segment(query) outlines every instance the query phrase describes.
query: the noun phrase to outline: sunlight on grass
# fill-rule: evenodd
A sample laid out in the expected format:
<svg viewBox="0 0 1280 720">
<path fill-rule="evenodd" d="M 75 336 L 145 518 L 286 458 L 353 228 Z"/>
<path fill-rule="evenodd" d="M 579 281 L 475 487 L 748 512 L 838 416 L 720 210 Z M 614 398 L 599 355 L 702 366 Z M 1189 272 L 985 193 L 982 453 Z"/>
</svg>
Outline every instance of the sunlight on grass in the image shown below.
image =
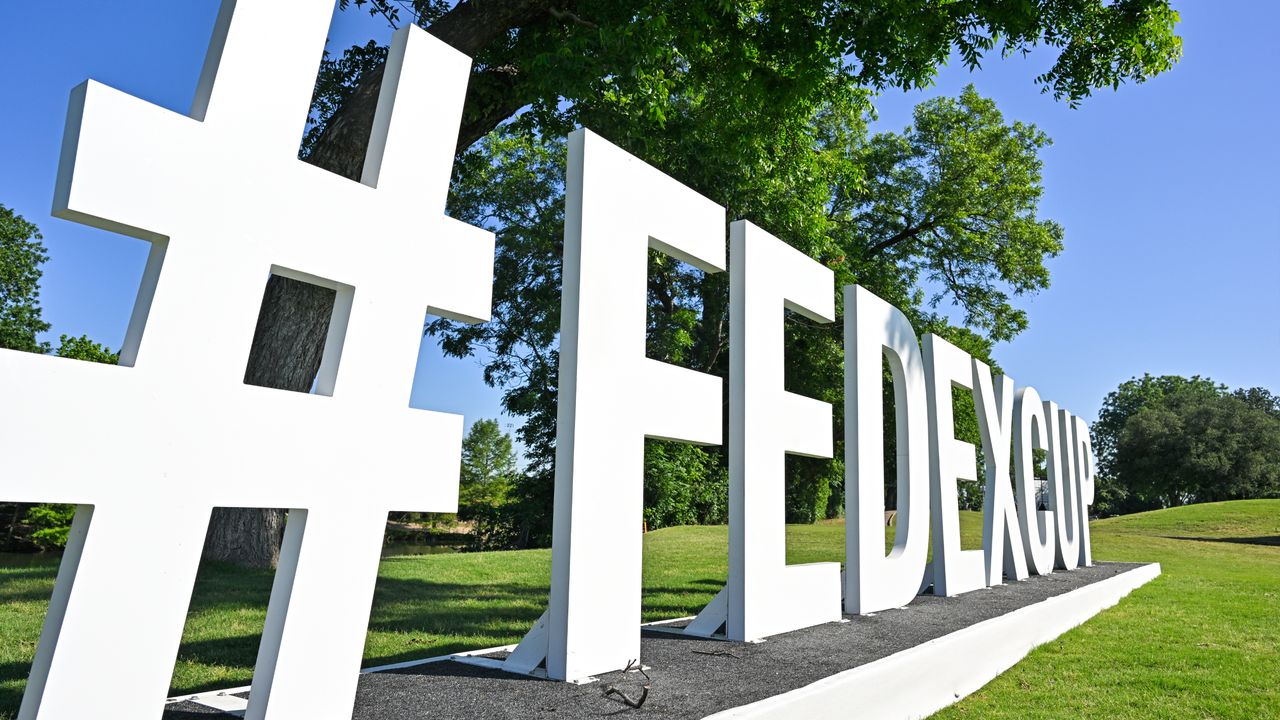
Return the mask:
<svg viewBox="0 0 1280 720">
<path fill-rule="evenodd" d="M 1162 562 L 1165 574 L 1092 621 L 1041 648 L 979 692 L 937 716 L 941 718 L 1280 718 L 1280 547 L 1266 542 L 1280 538 L 1280 501 L 1251 501 L 1192 506 L 1094 522 L 1094 550 L 1097 559 Z M 365 650 L 366 666 L 517 642 L 545 608 L 550 570 L 549 550 L 388 557 L 382 563 Z M 173 679 L 173 694 L 246 684 L 251 676 L 271 582 L 271 573 L 210 564 L 201 569 Z M 723 526 L 667 528 L 645 535 L 643 619 L 654 620 L 694 614 L 719 590 L 726 576 L 727 531 Z M 12 717 L 17 708 L 57 568 L 55 559 L 39 558 L 0 564 L 0 718 Z M 788 527 L 788 562 L 843 561 L 844 522 Z M 962 512 L 962 531 L 970 544 L 981 535 L 981 515 Z"/>
</svg>

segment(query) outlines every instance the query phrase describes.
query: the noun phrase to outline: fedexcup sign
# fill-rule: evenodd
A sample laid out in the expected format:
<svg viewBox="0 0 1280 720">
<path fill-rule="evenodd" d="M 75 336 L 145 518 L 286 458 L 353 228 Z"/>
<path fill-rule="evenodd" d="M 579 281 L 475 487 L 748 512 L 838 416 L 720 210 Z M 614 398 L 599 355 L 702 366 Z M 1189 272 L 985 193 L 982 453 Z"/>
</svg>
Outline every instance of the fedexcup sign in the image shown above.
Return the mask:
<svg viewBox="0 0 1280 720">
<path fill-rule="evenodd" d="M 1093 457 L 1086 423 L 1000 375 L 935 334 L 918 338 L 904 314 L 859 286 L 845 287 L 847 566 L 843 587 L 838 563 L 785 564 L 783 456 L 832 457 L 832 407 L 783 390 L 783 311 L 789 308 L 817 322 L 835 322 L 833 272 L 744 220 L 730 225 L 729 574 L 727 585 L 685 631 L 745 641 L 840 619 L 842 611 L 860 615 L 905 605 L 928 583 L 939 595 L 954 595 L 1018 578 L 1091 564 L 1086 510 L 1093 497 Z M 549 610 L 506 662 L 508 669 L 527 672 L 545 662 L 548 676 L 570 680 L 618 669 L 640 652 L 641 538 L 633 529 L 642 509 L 643 439 L 653 437 L 708 444 L 721 444 L 722 379 L 644 357 L 647 251 L 655 248 L 712 273 L 724 270 L 725 210 L 600 138 L 582 129 L 570 137 L 567 197 L 552 581 Z M 952 387 L 972 395 L 981 428 L 986 474 L 984 548 L 965 551 L 960 546 L 956 481 L 976 479 L 975 448 L 954 438 Z M 884 549 L 882 359 L 893 372 L 897 436 L 898 525 L 891 553 Z M 1046 450 L 1052 511 L 1037 512 L 1032 458 L 1034 449 Z M 932 536 L 933 561 L 925 564 Z"/>
<path fill-rule="evenodd" d="M 254 679 L 248 718 L 350 717 L 387 511 L 456 509 L 462 418 L 406 408 L 424 311 L 475 322 L 489 317 L 493 237 L 442 215 L 470 61 L 415 27 L 398 31 L 390 51 L 362 185 L 298 162 L 295 154 L 332 12 L 332 0 L 225 0 L 191 116 L 176 115 L 90 81 L 74 90 L 55 200 L 57 215 L 150 241 L 152 249 L 118 368 L 0 351 L 0 451 L 5 451 L 4 499 L 79 504 L 19 717 L 92 718 L 106 697 L 136 717 L 157 717 L 170 679 L 210 513 L 214 506 L 291 507 Z M 508 669 L 570 680 L 620 668 L 639 655 L 643 441 L 646 436 L 722 445 L 722 380 L 644 357 L 646 255 L 652 247 L 713 273 L 731 269 L 729 582 L 687 632 L 748 640 L 835 620 L 844 612 L 867 613 L 907 604 L 925 584 L 946 595 L 1090 563 L 1087 509 L 1093 498 L 1093 461 L 1086 424 L 933 335 L 918 338 L 903 314 L 860 287 L 845 288 L 848 528 L 846 577 L 835 563 L 787 566 L 784 553 L 783 455 L 832 456 L 832 407 L 783 390 L 782 315 L 786 307 L 819 322 L 836 321 L 831 271 L 743 220 L 732 224 L 726 264 L 725 210 L 585 130 L 571 137 L 567 194 L 553 569 L 548 611 L 507 661 Z M 337 301 L 315 396 L 275 391 L 242 383 L 263 281 L 272 272 L 334 288 Z M 952 387 L 972 392 L 982 430 L 986 491 L 983 550 L 960 549 L 955 483 L 975 479 L 974 448 L 954 438 Z M 883 547 L 882 357 L 892 369 L 897 413 L 898 527 L 892 552 Z M 1032 450 L 1047 451 L 1051 510 L 1037 513 L 1032 478 Z"/>
</svg>

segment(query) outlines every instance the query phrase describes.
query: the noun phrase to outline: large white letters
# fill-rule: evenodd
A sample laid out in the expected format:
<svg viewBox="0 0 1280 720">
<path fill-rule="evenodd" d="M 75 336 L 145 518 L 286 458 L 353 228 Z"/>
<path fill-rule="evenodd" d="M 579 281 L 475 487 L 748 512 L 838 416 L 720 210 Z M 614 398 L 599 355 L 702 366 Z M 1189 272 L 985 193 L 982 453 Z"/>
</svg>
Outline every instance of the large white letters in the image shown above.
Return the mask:
<svg viewBox="0 0 1280 720">
<path fill-rule="evenodd" d="M 1045 408 L 1035 387 L 1027 387 L 1018 391 L 1014 409 L 1017 420 L 1015 443 L 1015 462 L 1016 492 L 1020 527 L 1025 555 L 1030 571 L 1039 576 L 1053 572 L 1056 541 L 1056 529 L 1053 511 L 1038 511 L 1036 499 L 1034 449 L 1049 451 L 1052 441 L 1046 421 Z"/>
<path fill-rule="evenodd" d="M 1071 414 L 1065 410 L 1060 410 L 1053 401 L 1044 401 L 1044 411 L 1049 429 L 1050 447 L 1047 453 L 1047 466 L 1050 494 L 1056 527 L 1055 567 L 1071 571 L 1079 566 L 1079 536 L 1078 531 L 1079 507 L 1074 469 L 1074 450 L 1072 446 L 1073 423 Z"/>
<path fill-rule="evenodd" d="M 550 678 L 574 679 L 620 669 L 640 656 L 641 581 L 644 438 L 652 437 L 710 444 L 722 443 L 722 379 L 645 358 L 646 296 L 649 248 L 653 248 L 713 273 L 725 268 L 725 210 L 587 130 L 571 134 L 566 199 L 551 593 L 548 611 L 508 660 L 509 669 L 528 672 L 544 659 Z"/>
<path fill-rule="evenodd" d="M 845 287 L 845 341 L 846 493 L 847 503 L 845 608 L 850 613 L 863 614 L 906 605 L 918 592 L 927 559 L 929 503 L 929 428 L 924 364 L 915 332 L 903 313 L 862 287 Z M 894 546 L 885 557 L 885 521 L 882 362 L 887 361 L 892 373 L 896 419 L 897 514 Z"/>
<path fill-rule="evenodd" d="M 976 481 L 975 449 L 972 444 L 956 439 L 951 390 L 953 386 L 972 392 L 973 374 L 971 356 L 935 334 L 927 334 L 923 340 L 923 353 L 927 379 L 930 434 L 932 541 L 933 550 L 932 567 L 933 592 L 937 595 L 951 596 L 985 587 L 985 558 L 983 550 L 963 550 L 960 543 L 957 480 Z"/>
<path fill-rule="evenodd" d="M 1082 567 L 1092 566 L 1091 539 L 1088 521 L 1088 508 L 1094 503 L 1095 487 L 1095 468 L 1089 427 L 1081 417 L 1074 417 L 1072 441 L 1075 460 L 1075 484 L 1078 494 L 1078 541 L 1079 547 L 1078 564 Z"/>
<path fill-rule="evenodd" d="M 1009 468 L 1012 454 L 1011 440 L 1014 427 L 1014 381 L 1003 374 L 993 383 L 990 367 L 974 358 L 973 362 L 973 393 L 983 445 L 986 482 L 984 501 L 984 542 L 986 585 L 991 586 L 1002 584 L 1004 575 L 1019 580 L 1025 579 L 1028 575 L 1021 530 L 1012 492 Z"/>
<path fill-rule="evenodd" d="M 0 350 L 0 445 L 4 500 L 79 504 L 20 712 L 22 720 L 92 717 L 105 697 L 143 719 L 161 714 L 211 510 L 217 506 L 290 508 L 247 712 L 248 718 L 349 718 L 388 510 L 450 511 L 456 507 L 461 417 L 407 408 L 425 311 L 473 323 L 490 315 L 493 236 L 443 216 L 469 69 L 469 60 L 414 26 L 397 31 L 389 52 L 362 181 L 356 184 L 296 159 L 332 10 L 332 0 L 224 0 L 191 115 L 177 115 L 90 81 L 74 90 L 55 198 L 58 216 L 147 240 L 152 246 L 118 368 Z M 864 614 L 906 605 L 930 576 L 935 594 L 949 596 L 1016 578 L 1092 564 L 1088 515 L 1094 496 L 1094 459 L 1087 423 L 990 369 L 937 335 L 918 340 L 906 315 L 861 287 L 845 287 L 847 580 L 841 588 L 838 563 L 786 565 L 785 454 L 832 457 L 832 406 L 785 391 L 783 318 L 787 308 L 821 324 L 835 322 L 833 272 L 744 220 L 731 228 L 729 575 L 724 590 L 685 631 L 746 641 L 840 619 L 843 588 L 847 612 Z M 723 379 L 645 358 L 647 258 L 654 249 L 711 273 L 725 270 L 724 209 L 584 129 L 569 137 L 551 584 L 548 610 L 505 662 L 506 669 L 571 680 L 620 669 L 640 656 L 644 438 L 722 443 Z M 243 384 L 264 281 L 271 273 L 328 287 L 337 297 L 314 395 Z M 956 482 L 976 480 L 974 446 L 955 437 L 954 387 L 966 389 L 978 413 L 986 472 L 983 550 L 961 550 Z M 897 527 L 892 550 L 884 551 L 883 370 L 891 370 L 896 417 Z M 1049 511 L 1036 510 L 1033 453 L 1048 452 Z"/>
<path fill-rule="evenodd" d="M 821 563 L 787 566 L 785 554 L 785 453 L 828 459 L 832 454 L 832 410 L 830 404 L 784 391 L 784 307 L 822 324 L 835 321 L 833 273 L 814 260 L 744 220 L 731 225 L 730 429 L 729 572 L 725 589 L 687 629 L 690 634 L 711 634 L 724 622 L 728 639 L 750 640 L 841 619 L 839 563 Z"/>
</svg>

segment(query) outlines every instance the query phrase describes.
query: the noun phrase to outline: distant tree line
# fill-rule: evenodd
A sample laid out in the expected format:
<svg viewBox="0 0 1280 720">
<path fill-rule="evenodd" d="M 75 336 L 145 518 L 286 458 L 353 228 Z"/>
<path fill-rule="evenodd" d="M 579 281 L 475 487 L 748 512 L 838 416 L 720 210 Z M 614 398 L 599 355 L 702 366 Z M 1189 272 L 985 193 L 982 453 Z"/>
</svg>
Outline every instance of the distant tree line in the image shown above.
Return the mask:
<svg viewBox="0 0 1280 720">
<path fill-rule="evenodd" d="M 1094 509 L 1099 516 L 1122 514 L 1201 502 L 1280 497 L 1280 397 L 1261 387 L 1233 390 L 1203 377 L 1157 376 L 1146 375 L 1125 382 L 1107 396 L 1097 421 L 1092 426 L 1093 445 L 1098 459 L 1097 502 Z"/>
</svg>

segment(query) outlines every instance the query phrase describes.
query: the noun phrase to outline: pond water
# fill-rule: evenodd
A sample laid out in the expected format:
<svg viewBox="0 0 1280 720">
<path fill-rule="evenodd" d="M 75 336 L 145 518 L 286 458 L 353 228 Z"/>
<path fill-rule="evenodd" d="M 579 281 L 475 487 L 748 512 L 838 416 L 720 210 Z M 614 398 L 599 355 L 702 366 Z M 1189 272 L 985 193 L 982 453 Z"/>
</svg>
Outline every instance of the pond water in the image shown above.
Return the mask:
<svg viewBox="0 0 1280 720">
<path fill-rule="evenodd" d="M 53 552 L 23 553 L 0 552 L 0 566 L 7 567 L 26 567 L 57 564 L 61 557 L 61 552 L 54 551 Z"/>
<path fill-rule="evenodd" d="M 383 546 L 382 557 L 426 555 L 458 553 L 460 551 L 460 547 L 448 545 L 435 545 L 404 543 L 391 543 Z"/>
</svg>

